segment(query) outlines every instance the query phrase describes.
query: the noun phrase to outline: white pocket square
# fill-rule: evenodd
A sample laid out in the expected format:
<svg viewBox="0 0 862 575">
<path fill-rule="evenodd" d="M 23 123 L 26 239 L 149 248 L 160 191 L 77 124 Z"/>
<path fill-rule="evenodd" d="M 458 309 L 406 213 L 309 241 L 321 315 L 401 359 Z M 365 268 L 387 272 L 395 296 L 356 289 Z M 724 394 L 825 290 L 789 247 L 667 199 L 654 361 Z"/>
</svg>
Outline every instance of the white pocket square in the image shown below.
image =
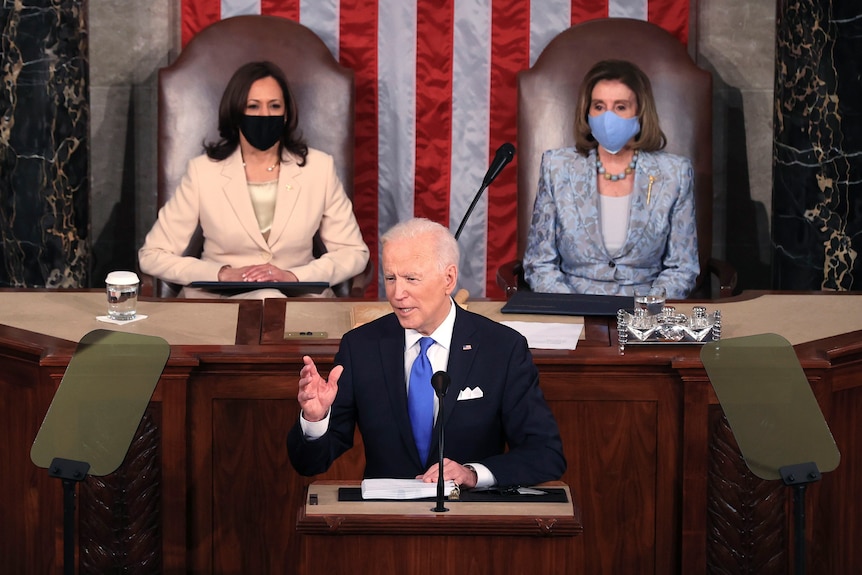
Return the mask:
<svg viewBox="0 0 862 575">
<path fill-rule="evenodd" d="M 475 399 L 482 398 L 484 394 L 480 387 L 477 386 L 474 390 L 468 387 L 460 391 L 457 399 L 458 401 Z"/>
</svg>

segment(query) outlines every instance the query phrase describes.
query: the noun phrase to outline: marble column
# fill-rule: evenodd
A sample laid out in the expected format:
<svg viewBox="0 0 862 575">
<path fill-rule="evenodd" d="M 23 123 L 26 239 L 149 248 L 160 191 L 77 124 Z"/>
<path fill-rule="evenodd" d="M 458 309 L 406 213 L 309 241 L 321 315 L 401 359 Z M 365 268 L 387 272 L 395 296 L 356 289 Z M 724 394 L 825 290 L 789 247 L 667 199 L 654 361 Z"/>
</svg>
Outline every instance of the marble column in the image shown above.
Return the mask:
<svg viewBox="0 0 862 575">
<path fill-rule="evenodd" d="M 862 4 L 857 0 L 778 0 L 777 18 L 773 171 L 773 286 L 778 289 L 823 290 L 862 290 L 862 262 L 858 255 L 862 247 L 862 75 Z"/>
<path fill-rule="evenodd" d="M 19 0 L 0 2 L 0 79 L 0 237 L 3 245 L 0 254 L 0 287 L 85 287 L 87 282 L 89 209 L 88 150 L 89 109 L 86 12 L 88 0 Z"/>
</svg>

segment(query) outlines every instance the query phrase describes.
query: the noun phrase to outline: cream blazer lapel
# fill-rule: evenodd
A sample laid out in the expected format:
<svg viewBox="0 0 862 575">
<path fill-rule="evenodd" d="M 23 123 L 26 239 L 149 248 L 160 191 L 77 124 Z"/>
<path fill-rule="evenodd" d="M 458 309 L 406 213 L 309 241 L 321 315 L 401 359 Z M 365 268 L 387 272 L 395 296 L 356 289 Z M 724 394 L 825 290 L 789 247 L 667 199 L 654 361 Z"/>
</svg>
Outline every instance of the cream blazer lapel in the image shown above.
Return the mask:
<svg viewBox="0 0 862 575">
<path fill-rule="evenodd" d="M 287 155 L 286 160 L 282 162 L 279 173 L 277 196 L 272 226 L 269 237 L 269 245 L 275 245 L 283 233 L 288 233 L 288 223 L 297 208 L 299 201 L 301 189 L 301 181 L 299 177 L 302 171 L 293 158 Z"/>
</svg>

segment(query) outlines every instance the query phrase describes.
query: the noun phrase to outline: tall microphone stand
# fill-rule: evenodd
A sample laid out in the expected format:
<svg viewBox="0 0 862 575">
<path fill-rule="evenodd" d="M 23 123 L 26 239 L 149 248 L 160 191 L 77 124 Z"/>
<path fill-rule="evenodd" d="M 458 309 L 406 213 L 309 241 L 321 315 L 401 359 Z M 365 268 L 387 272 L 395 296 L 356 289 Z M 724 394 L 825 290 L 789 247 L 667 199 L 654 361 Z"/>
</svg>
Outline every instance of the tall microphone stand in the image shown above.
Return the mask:
<svg viewBox="0 0 862 575">
<path fill-rule="evenodd" d="M 458 240 L 463 229 L 470 215 L 474 209 L 478 202 L 482 194 L 487 187 L 487 184 L 483 184 L 475 195 L 454 235 L 455 240 Z"/>
<path fill-rule="evenodd" d="M 486 173 L 480 188 L 474 197 L 458 227 L 454 235 L 455 240 L 457 241 L 470 215 L 474 209 L 484 191 L 496 178 L 502 170 L 513 158 L 516 150 L 512 144 L 507 142 L 501 145 L 496 152 L 491 165 Z"/>
<path fill-rule="evenodd" d="M 438 416 L 438 442 L 439 446 L 437 491 L 436 502 L 436 506 L 430 510 L 433 512 L 447 512 L 449 509 L 444 506 L 444 429 L 444 410 L 443 399 L 451 382 L 450 376 L 445 371 L 438 371 L 432 377 L 431 382 L 439 401 Z"/>
</svg>

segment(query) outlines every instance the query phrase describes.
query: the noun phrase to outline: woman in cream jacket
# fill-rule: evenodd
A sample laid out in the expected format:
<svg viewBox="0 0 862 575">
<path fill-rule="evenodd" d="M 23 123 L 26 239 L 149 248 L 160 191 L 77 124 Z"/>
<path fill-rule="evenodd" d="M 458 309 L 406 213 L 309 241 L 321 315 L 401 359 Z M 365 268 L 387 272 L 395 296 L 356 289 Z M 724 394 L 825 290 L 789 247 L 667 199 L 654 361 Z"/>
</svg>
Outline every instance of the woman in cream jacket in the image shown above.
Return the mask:
<svg viewBox="0 0 862 575">
<path fill-rule="evenodd" d="M 297 134 L 297 119 L 294 101 L 282 72 L 271 62 L 257 62 L 240 67 L 227 85 L 219 110 L 220 141 L 206 146 L 206 154 L 191 160 L 186 173 L 174 196 L 163 206 L 139 253 L 140 270 L 166 281 L 185 286 L 196 281 L 290 282 L 301 281 L 340 283 L 362 272 L 370 258 L 350 202 L 337 176 L 331 155 L 307 147 Z M 203 250 L 200 256 L 183 254 L 199 225 L 203 233 Z M 318 258 L 313 257 L 312 237 L 318 230 L 327 252 Z M 187 286 L 182 293 L 187 297 L 219 297 Z M 245 296 L 268 297 L 282 295 L 274 290 L 262 290 Z"/>
</svg>

